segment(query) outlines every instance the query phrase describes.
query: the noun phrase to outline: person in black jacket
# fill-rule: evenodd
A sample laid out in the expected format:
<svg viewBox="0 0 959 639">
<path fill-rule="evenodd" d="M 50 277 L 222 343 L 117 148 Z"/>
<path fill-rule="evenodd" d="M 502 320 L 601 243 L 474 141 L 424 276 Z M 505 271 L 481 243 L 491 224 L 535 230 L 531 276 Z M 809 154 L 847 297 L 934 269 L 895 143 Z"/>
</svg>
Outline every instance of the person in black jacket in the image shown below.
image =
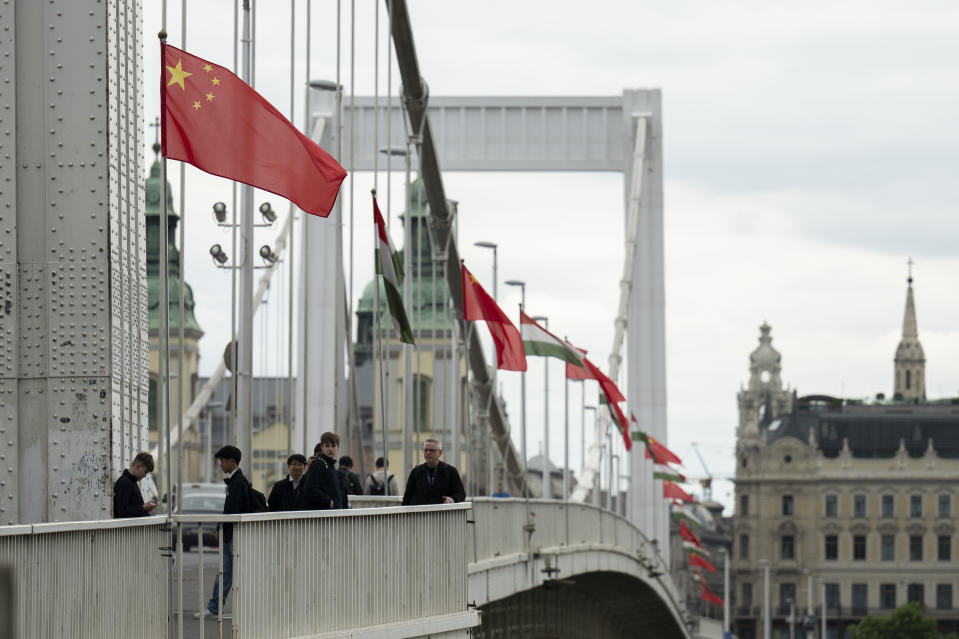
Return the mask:
<svg viewBox="0 0 959 639">
<path fill-rule="evenodd" d="M 307 463 L 306 457 L 301 454 L 293 454 L 288 457 L 287 463 L 289 475 L 285 478 L 275 482 L 268 498 L 268 506 L 270 511 L 289 511 L 298 509 L 298 504 L 302 487 L 302 481 Z"/>
<path fill-rule="evenodd" d="M 335 470 L 335 455 L 339 445 L 339 437 L 334 432 L 324 432 L 314 450 L 314 454 L 310 461 L 303 483 L 300 499 L 300 509 L 318 510 L 340 508 L 345 507 L 344 500 L 345 492 Z"/>
<path fill-rule="evenodd" d="M 136 455 L 131 464 L 114 483 L 113 518 L 126 518 L 146 516 L 158 505 L 154 499 L 145 503 L 137 482 L 155 469 L 154 461 L 152 455 L 147 452 L 141 452 Z"/>
<path fill-rule="evenodd" d="M 353 471 L 354 462 L 350 456 L 342 456 L 339 460 L 339 468 L 337 472 L 341 475 L 341 479 L 345 485 L 346 495 L 364 495 L 363 486 L 359 475 Z"/>
<path fill-rule="evenodd" d="M 251 486 L 239 466 L 241 458 L 241 451 L 235 446 L 228 445 L 219 449 L 214 456 L 219 462 L 222 472 L 228 476 L 224 480 L 226 484 L 226 497 L 224 503 L 223 514 L 241 514 L 250 512 L 250 496 Z M 223 598 L 224 604 L 232 587 L 233 549 L 233 524 L 223 524 Z M 218 597 L 220 578 L 217 574 L 214 583 L 212 596 L 201 616 L 214 616 L 218 615 L 219 605 Z M 194 616 L 200 616 L 199 612 Z"/>
<path fill-rule="evenodd" d="M 402 505 L 448 504 L 465 501 L 465 490 L 458 472 L 454 467 L 440 460 L 443 451 L 441 443 L 434 439 L 425 439 L 423 452 L 425 463 L 415 467 L 411 472 L 406 483 Z"/>
</svg>

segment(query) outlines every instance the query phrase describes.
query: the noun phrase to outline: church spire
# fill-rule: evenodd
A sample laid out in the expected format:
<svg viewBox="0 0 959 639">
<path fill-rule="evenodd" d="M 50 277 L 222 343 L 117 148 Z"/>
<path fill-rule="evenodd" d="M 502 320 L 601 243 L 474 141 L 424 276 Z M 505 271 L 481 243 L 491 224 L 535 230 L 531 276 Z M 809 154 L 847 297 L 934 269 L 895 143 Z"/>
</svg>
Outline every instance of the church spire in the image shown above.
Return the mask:
<svg viewBox="0 0 959 639">
<path fill-rule="evenodd" d="M 919 341 L 913 290 L 912 285 L 913 281 L 912 272 L 913 260 L 909 258 L 908 263 L 907 293 L 901 340 L 898 346 L 894 360 L 895 366 L 894 396 L 903 399 L 913 399 L 924 400 L 926 396 L 925 391 L 924 351 Z"/>
</svg>

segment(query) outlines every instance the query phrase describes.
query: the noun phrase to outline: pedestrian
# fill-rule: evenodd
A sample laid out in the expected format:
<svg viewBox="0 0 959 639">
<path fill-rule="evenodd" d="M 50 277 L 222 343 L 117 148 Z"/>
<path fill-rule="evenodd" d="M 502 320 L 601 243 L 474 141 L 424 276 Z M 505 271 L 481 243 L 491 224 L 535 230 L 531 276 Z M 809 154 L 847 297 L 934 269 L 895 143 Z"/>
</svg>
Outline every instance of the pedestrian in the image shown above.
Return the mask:
<svg viewBox="0 0 959 639">
<path fill-rule="evenodd" d="M 437 439 L 425 439 L 423 451 L 425 463 L 415 467 L 411 472 L 407 481 L 402 503 L 406 505 L 447 504 L 465 501 L 465 491 L 458 472 L 453 466 L 439 460 L 443 452 L 442 445 Z"/>
<path fill-rule="evenodd" d="M 268 498 L 268 507 L 271 512 L 297 510 L 302 486 L 302 481 L 307 463 L 306 457 L 301 454 L 292 454 L 287 458 L 288 476 L 275 482 Z"/>
<path fill-rule="evenodd" d="M 497 486 L 497 490 L 492 495 L 493 498 L 508 498 L 511 496 L 509 492 L 505 490 L 504 486 L 502 482 L 498 482 Z"/>
<path fill-rule="evenodd" d="M 219 449 L 214 456 L 219 463 L 222 472 L 228 476 L 224 479 L 226 486 L 226 496 L 222 514 L 243 514 L 251 511 L 251 486 L 239 466 L 241 459 L 241 452 L 236 446 L 226 445 Z M 233 553 L 233 524 L 227 523 L 222 525 L 223 585 L 222 599 L 225 604 L 232 585 Z M 220 577 L 218 573 L 214 581 L 212 597 L 202 612 L 203 617 L 218 615 Z M 194 617 L 200 617 L 202 613 L 196 613 Z"/>
<path fill-rule="evenodd" d="M 375 462 L 376 471 L 367 475 L 366 482 L 366 494 L 371 495 L 383 495 L 387 494 L 386 488 L 388 482 L 388 494 L 392 496 L 399 496 L 398 484 L 395 476 L 391 474 L 384 480 L 385 471 L 388 466 L 388 462 L 384 462 L 384 457 L 379 457 Z"/>
<path fill-rule="evenodd" d="M 153 509 L 157 507 L 157 501 L 153 498 L 145 502 L 141 493 L 138 482 L 154 470 L 155 465 L 152 455 L 147 452 L 139 452 L 134 458 L 127 470 L 126 468 L 114 484 L 113 505 L 113 518 L 127 518 L 148 516 Z"/>
<path fill-rule="evenodd" d="M 343 508 L 345 493 L 335 470 L 336 461 L 335 456 L 339 446 L 339 436 L 331 432 L 326 432 L 321 435 L 321 439 L 314 449 L 314 454 L 310 459 L 306 474 L 304 478 L 300 502 L 302 509 L 322 510 Z"/>
<path fill-rule="evenodd" d="M 357 473 L 353 472 L 353 468 L 354 464 L 353 459 L 349 456 L 342 456 L 339 460 L 339 468 L 337 472 L 340 473 L 342 478 L 345 483 L 347 495 L 364 495 L 361 479 Z"/>
</svg>

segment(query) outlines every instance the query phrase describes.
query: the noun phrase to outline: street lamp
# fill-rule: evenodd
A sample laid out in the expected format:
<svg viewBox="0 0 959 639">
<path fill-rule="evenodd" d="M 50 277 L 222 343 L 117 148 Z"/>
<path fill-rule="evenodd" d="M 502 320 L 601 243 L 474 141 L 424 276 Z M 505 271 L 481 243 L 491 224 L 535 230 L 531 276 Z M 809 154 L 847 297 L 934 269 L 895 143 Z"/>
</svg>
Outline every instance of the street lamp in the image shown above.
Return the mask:
<svg viewBox="0 0 959 639">
<path fill-rule="evenodd" d="M 526 373 L 524 370 L 521 374 L 521 427 L 522 453 L 524 465 L 524 485 L 527 480 L 528 467 L 527 444 L 526 413 Z M 512 287 L 519 287 L 521 291 L 521 300 L 520 309 L 525 311 L 525 297 L 526 281 L 511 279 L 503 283 Z"/>
<path fill-rule="evenodd" d="M 544 357 L 544 433 L 545 459 L 543 464 L 544 482 L 543 498 L 552 499 L 553 495 L 551 477 L 549 422 L 549 361 L 549 357 Z M 542 323 L 544 328 L 548 331 L 548 317 L 544 316 L 536 316 L 531 319 L 538 323 Z"/>
<path fill-rule="evenodd" d="M 414 328 L 417 324 L 415 315 L 416 309 L 413 303 L 412 274 L 412 211 L 411 182 L 411 155 L 409 145 L 405 147 L 380 147 L 379 152 L 388 156 L 403 156 L 405 161 L 406 211 L 403 227 L 404 244 L 403 253 L 403 297 L 407 306 L 413 309 L 414 315 L 412 319 Z M 412 443 L 412 430 L 414 418 L 413 379 L 413 351 L 417 347 L 403 344 L 403 411 L 404 415 L 402 444 L 403 470 L 411 463 Z"/>
</svg>

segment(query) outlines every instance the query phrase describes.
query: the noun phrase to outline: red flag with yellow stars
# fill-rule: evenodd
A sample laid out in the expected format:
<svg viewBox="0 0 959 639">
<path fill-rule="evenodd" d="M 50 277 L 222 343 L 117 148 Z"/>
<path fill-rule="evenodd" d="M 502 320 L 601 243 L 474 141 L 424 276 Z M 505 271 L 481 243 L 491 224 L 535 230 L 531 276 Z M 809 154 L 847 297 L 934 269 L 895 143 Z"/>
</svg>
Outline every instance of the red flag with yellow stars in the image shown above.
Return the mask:
<svg viewBox="0 0 959 639">
<path fill-rule="evenodd" d="M 467 268 L 461 264 L 461 276 L 463 296 L 464 321 L 485 320 L 493 340 L 497 353 L 497 367 L 502 370 L 521 371 L 527 370 L 527 362 L 520 332 Z"/>
<path fill-rule="evenodd" d="M 248 85 L 228 70 L 162 42 L 161 106 L 162 110 L 162 151 L 165 157 L 189 163 L 206 172 L 250 185 L 287 198 L 308 213 L 324 217 L 330 214 L 346 172 L 335 159 L 297 129 L 274 107 Z"/>
</svg>

